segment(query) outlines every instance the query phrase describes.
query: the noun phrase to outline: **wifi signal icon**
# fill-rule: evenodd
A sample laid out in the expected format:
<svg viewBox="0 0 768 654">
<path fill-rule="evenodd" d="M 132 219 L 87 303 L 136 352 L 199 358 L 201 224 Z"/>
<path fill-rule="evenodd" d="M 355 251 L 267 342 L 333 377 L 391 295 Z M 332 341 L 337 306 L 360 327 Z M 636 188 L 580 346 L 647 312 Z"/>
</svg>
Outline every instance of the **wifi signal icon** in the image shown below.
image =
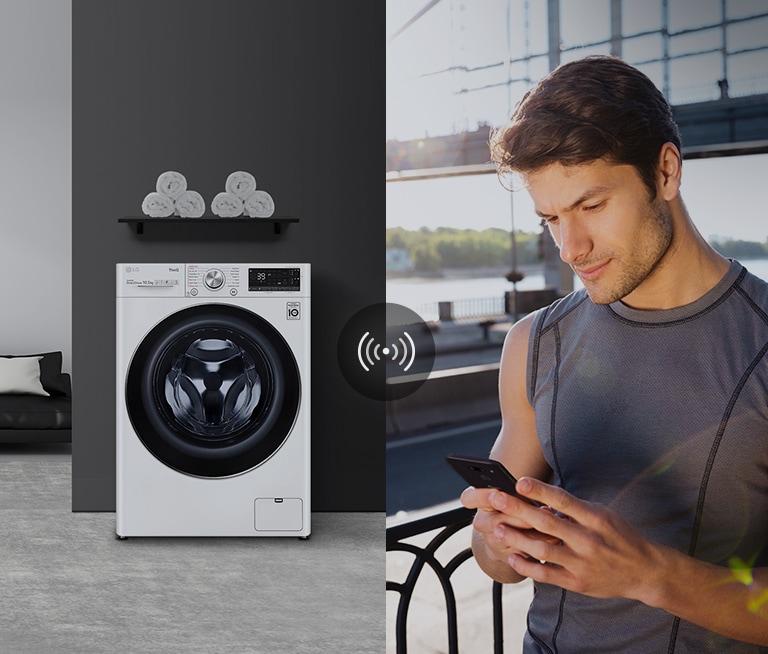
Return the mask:
<svg viewBox="0 0 768 654">
<path fill-rule="evenodd" d="M 404 331 L 402 336 L 390 346 L 381 347 L 381 344 L 375 342 L 374 338 L 370 336 L 370 332 L 365 332 L 359 342 L 357 350 L 359 363 L 366 372 L 384 357 L 393 361 L 406 372 L 410 369 L 415 359 L 415 344 L 408 332 Z"/>
<path fill-rule="evenodd" d="M 430 376 L 435 359 L 435 347 L 431 329 L 416 312 L 402 305 L 391 303 L 371 304 L 358 311 L 348 319 L 339 335 L 337 343 L 337 359 L 341 373 L 353 389 L 371 400 L 394 401 L 416 392 Z"/>
</svg>

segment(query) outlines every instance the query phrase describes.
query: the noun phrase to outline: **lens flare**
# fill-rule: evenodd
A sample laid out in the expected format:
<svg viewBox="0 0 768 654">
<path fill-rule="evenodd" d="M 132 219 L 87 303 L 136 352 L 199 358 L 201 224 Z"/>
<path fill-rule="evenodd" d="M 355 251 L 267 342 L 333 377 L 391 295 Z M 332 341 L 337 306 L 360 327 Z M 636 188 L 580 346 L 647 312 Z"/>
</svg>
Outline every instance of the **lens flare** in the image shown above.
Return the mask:
<svg viewBox="0 0 768 654">
<path fill-rule="evenodd" d="M 676 457 L 674 452 L 668 453 L 662 458 L 655 462 L 652 466 L 648 468 L 645 474 L 647 477 L 652 478 L 659 477 L 670 471 L 676 462 Z"/>
<path fill-rule="evenodd" d="M 755 594 L 751 597 L 747 603 L 747 608 L 750 613 L 757 614 L 762 612 L 765 604 L 768 603 L 768 589 L 760 589 L 757 584 L 754 578 L 753 571 L 755 561 L 757 554 L 749 561 L 743 561 L 740 557 L 736 556 L 731 557 L 728 561 L 728 566 L 735 581 L 749 587 Z"/>
<path fill-rule="evenodd" d="M 751 586 L 754 582 L 752 571 L 752 562 L 746 562 L 737 556 L 733 556 L 728 561 L 728 566 L 735 581 L 747 586 Z"/>
</svg>

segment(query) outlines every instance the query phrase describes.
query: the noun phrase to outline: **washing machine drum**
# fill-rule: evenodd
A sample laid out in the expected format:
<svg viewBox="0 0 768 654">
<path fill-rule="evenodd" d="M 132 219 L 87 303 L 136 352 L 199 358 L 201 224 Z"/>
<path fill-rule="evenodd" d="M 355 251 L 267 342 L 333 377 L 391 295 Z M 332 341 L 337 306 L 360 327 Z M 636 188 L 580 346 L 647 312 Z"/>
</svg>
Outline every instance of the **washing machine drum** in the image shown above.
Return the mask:
<svg viewBox="0 0 768 654">
<path fill-rule="evenodd" d="M 234 306 L 213 304 L 193 307 L 174 313 L 154 327 L 141 342 L 132 359 L 126 380 L 126 407 L 136 433 L 147 448 L 163 463 L 187 474 L 205 477 L 231 476 L 254 468 L 274 454 L 286 440 L 295 422 L 300 400 L 300 374 L 293 354 L 281 334 L 266 320 L 254 313 Z"/>
</svg>

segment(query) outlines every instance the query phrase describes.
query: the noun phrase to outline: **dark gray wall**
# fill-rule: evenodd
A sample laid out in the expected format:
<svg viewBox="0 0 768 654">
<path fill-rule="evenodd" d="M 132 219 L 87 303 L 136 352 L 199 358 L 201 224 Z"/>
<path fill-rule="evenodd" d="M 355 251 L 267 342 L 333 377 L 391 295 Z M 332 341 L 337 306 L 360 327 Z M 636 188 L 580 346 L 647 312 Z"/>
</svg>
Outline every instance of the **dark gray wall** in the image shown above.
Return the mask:
<svg viewBox="0 0 768 654">
<path fill-rule="evenodd" d="M 380 174 L 384 122 L 384 4 L 346 0 L 73 0 L 73 385 L 73 511 L 112 511 L 115 507 L 115 264 L 121 262 L 306 262 L 312 263 L 312 503 L 316 511 L 384 511 L 384 405 L 358 394 L 344 381 L 336 361 L 336 341 L 347 320 L 362 307 L 385 301 L 384 231 L 385 221 L 384 188 Z M 249 170 L 276 201 L 276 214 L 300 218 L 279 237 L 251 227 L 147 226 L 142 237 L 117 219 L 141 214 L 141 201 L 166 169 L 185 174 L 189 188 L 202 193 L 208 207 L 231 171 Z"/>
</svg>

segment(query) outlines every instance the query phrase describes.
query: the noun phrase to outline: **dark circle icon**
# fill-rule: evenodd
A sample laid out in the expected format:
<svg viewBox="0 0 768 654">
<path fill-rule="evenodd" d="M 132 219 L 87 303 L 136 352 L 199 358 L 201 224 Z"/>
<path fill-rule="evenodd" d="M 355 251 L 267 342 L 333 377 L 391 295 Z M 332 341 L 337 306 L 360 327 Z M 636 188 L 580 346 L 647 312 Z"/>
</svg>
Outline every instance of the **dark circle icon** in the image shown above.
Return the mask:
<svg viewBox="0 0 768 654">
<path fill-rule="evenodd" d="M 434 364 L 435 348 L 431 330 L 418 314 L 404 306 L 392 303 L 379 303 L 367 307 L 353 315 L 343 328 L 337 343 L 337 358 L 342 373 L 349 384 L 357 391 L 369 398 L 383 401 L 401 399 L 418 390 L 428 378 Z"/>
</svg>

